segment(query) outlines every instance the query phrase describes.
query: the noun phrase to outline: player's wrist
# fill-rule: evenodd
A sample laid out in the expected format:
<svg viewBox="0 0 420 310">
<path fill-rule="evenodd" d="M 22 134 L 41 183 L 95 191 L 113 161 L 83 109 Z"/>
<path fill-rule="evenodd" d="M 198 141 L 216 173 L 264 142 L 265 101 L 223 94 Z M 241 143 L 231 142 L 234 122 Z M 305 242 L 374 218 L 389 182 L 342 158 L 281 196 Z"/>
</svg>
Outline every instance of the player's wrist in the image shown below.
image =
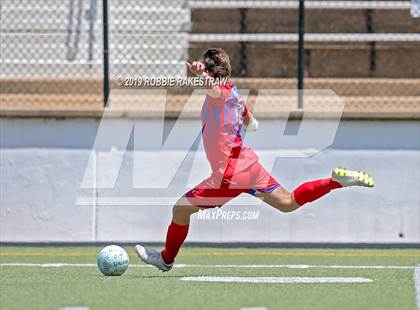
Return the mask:
<svg viewBox="0 0 420 310">
<path fill-rule="evenodd" d="M 259 122 L 254 118 L 252 114 L 249 114 L 249 120 L 246 130 L 249 131 L 257 131 L 259 127 Z"/>
<path fill-rule="evenodd" d="M 204 71 L 200 73 L 197 73 L 196 75 L 197 77 L 202 78 L 209 78 L 209 75 Z"/>
</svg>

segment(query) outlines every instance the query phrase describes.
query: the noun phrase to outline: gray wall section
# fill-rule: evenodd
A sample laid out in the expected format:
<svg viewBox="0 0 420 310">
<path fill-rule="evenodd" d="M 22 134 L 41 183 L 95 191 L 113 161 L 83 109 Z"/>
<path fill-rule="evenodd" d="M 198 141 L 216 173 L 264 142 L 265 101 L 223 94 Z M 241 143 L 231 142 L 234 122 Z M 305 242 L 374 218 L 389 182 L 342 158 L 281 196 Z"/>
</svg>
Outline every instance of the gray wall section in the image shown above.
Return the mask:
<svg viewBox="0 0 420 310">
<path fill-rule="evenodd" d="M 0 149 L 31 148 L 88 149 L 92 148 L 100 120 L 96 119 L 38 119 L 2 118 L 0 122 Z M 420 121 L 391 121 L 369 120 L 345 120 L 340 122 L 332 148 L 337 149 L 375 149 L 394 150 L 403 149 L 420 150 Z M 278 124 L 273 120 L 263 120 L 259 131 L 266 132 L 269 138 Z M 270 149 L 270 142 L 265 139 L 258 141 L 252 141 L 260 148 Z M 167 120 L 166 132 L 173 126 L 173 120 Z M 142 124 L 148 125 L 155 122 L 154 120 L 141 120 Z M 291 121 L 289 127 L 294 128 L 299 124 L 295 121 Z"/>
<path fill-rule="evenodd" d="M 35 119 L 1 119 L 0 241 L 82 241 L 163 241 L 171 213 L 171 203 L 186 190 L 185 179 L 190 167 L 188 157 L 168 190 L 144 190 L 132 189 L 132 150 L 125 155 L 115 189 L 94 191 L 80 189 L 98 127 L 99 121 L 92 119 L 45 120 Z M 334 141 L 329 148 L 311 157 L 303 158 L 284 157 L 277 159 L 272 173 L 284 187 L 291 190 L 304 181 L 328 176 L 331 170 L 337 165 L 367 170 L 376 177 L 375 189 L 355 188 L 339 190 L 293 213 L 283 214 L 264 204 L 258 204 L 254 197 L 243 195 L 221 210 L 260 211 L 258 220 L 201 220 L 193 218 L 188 240 L 206 242 L 405 242 L 420 243 L 420 124 L 414 121 L 342 121 Z M 262 162 L 266 162 L 275 155 L 276 151 L 272 149 L 272 135 L 278 124 L 274 121 L 262 120 L 261 133 L 267 139 L 251 138 L 249 142 L 257 148 Z M 135 200 L 147 196 L 158 201 L 164 196 L 164 204 L 138 206 Z M 179 150 L 168 149 L 165 154 L 169 161 L 179 155 Z M 79 197 L 95 202 L 97 206 L 76 204 Z M 105 199 L 111 197 L 121 198 L 122 203 L 114 205 Z M 157 167 L 148 172 L 152 178 L 160 178 Z M 152 126 L 155 120 L 141 120 L 143 126 Z M 208 171 L 197 171 L 196 179 L 204 177 Z M 156 151 L 150 151 L 150 163 L 156 155 Z"/>
</svg>

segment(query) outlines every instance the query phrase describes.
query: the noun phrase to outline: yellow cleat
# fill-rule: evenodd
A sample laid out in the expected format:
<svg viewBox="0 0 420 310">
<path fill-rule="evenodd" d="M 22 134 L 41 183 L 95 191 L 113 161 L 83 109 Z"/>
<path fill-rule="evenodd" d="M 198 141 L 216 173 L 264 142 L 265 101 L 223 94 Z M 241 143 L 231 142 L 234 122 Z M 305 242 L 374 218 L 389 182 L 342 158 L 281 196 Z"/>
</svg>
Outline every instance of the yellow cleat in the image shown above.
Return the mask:
<svg viewBox="0 0 420 310">
<path fill-rule="evenodd" d="M 342 167 L 337 167 L 332 173 L 332 179 L 340 184 L 344 187 L 353 186 L 374 187 L 375 183 L 373 177 L 367 173 L 362 171 L 356 171 L 348 170 Z"/>
</svg>

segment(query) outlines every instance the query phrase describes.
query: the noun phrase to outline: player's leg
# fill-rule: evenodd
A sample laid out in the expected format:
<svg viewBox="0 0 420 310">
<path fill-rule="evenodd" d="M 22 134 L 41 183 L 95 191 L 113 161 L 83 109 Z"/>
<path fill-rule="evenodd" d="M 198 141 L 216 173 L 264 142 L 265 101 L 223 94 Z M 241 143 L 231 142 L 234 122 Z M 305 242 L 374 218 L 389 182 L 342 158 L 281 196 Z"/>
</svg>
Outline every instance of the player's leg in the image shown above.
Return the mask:
<svg viewBox="0 0 420 310">
<path fill-rule="evenodd" d="M 336 168 L 333 172 L 331 178 L 321 179 L 307 182 L 297 187 L 293 192 L 289 192 L 280 186 L 270 174 L 259 164 L 257 164 L 257 174 L 258 176 L 256 184 L 257 188 L 255 195 L 263 200 L 270 205 L 283 212 L 290 212 L 295 210 L 307 203 L 314 201 L 324 196 L 334 189 L 350 186 L 374 187 L 374 179 L 366 173 L 361 171 L 351 171 L 344 168 Z"/>
<path fill-rule="evenodd" d="M 184 196 L 177 201 L 172 210 L 172 223 L 176 223 L 178 225 L 189 225 L 190 221 L 190 218 L 192 214 L 193 214 L 204 208 L 198 207 L 190 203 L 188 199 Z"/>
<path fill-rule="evenodd" d="M 293 193 L 288 192 L 287 190 L 280 186 L 279 186 L 272 191 L 268 192 L 259 192 L 255 193 L 255 196 L 261 199 L 268 204 L 273 207 L 282 212 L 286 213 L 294 211 L 300 207 L 296 202 L 293 196 Z"/>
<path fill-rule="evenodd" d="M 320 198 L 328 193 L 332 190 L 337 188 L 341 188 L 342 186 L 334 181 L 331 178 L 323 179 L 307 182 L 299 186 L 292 193 L 280 186 L 269 192 L 259 192 L 255 195 L 268 204 L 281 211 L 286 213 L 294 211 L 307 203 Z"/>
<path fill-rule="evenodd" d="M 173 263 L 178 253 L 188 234 L 190 220 L 190 216 L 202 209 L 207 209 L 222 206 L 232 199 L 240 194 L 243 190 L 233 189 L 223 189 L 223 185 L 218 188 L 214 188 L 214 182 L 213 178 L 209 178 L 198 186 L 187 193 L 176 204 L 173 209 L 172 221 L 168 228 L 164 251 L 160 253 L 165 264 L 169 265 Z"/>
<path fill-rule="evenodd" d="M 154 266 L 163 271 L 170 271 L 178 253 L 188 234 L 189 228 L 190 216 L 202 209 L 212 208 L 223 205 L 240 194 L 243 190 L 234 190 L 224 189 L 219 183 L 216 177 L 213 174 L 212 176 L 185 194 L 174 206 L 172 212 L 172 221 L 168 228 L 166 239 L 165 246 L 161 253 L 151 249 L 147 249 L 140 245 L 136 245 L 136 251 L 139 257 L 146 263 Z"/>
<path fill-rule="evenodd" d="M 172 265 L 178 253 L 188 234 L 189 228 L 190 219 L 191 215 L 197 212 L 202 208 L 195 206 L 190 203 L 186 197 L 182 197 L 175 205 L 172 210 L 172 220 L 168 228 L 166 237 L 165 246 L 161 253 L 161 256 L 166 265 Z"/>
<path fill-rule="evenodd" d="M 195 206 L 190 203 L 186 197 L 182 197 L 177 201 L 172 210 L 172 220 L 168 228 L 166 238 L 164 249 L 160 252 L 153 249 L 147 249 L 140 245 L 136 245 L 136 251 L 141 260 L 146 263 L 154 266 L 163 271 L 168 271 L 172 269 L 174 260 L 178 253 L 188 234 L 189 228 L 190 216 L 200 210 L 201 208 Z"/>
<path fill-rule="evenodd" d="M 373 187 L 375 184 L 373 178 L 368 173 L 361 171 L 353 171 L 339 167 L 334 169 L 330 178 L 317 180 L 304 183 L 298 187 L 293 192 L 293 196 L 296 203 L 300 206 L 318 199 L 329 193 L 331 191 L 335 189 L 352 186 Z"/>
<path fill-rule="evenodd" d="M 300 207 L 296 203 L 294 199 L 293 194 L 289 192 L 280 185 L 265 169 L 259 162 L 255 162 L 247 171 L 249 178 L 250 183 L 248 187 L 250 189 L 247 192 L 261 199 L 268 204 L 272 206 L 280 211 L 285 212 L 290 212 L 295 210 Z"/>
</svg>

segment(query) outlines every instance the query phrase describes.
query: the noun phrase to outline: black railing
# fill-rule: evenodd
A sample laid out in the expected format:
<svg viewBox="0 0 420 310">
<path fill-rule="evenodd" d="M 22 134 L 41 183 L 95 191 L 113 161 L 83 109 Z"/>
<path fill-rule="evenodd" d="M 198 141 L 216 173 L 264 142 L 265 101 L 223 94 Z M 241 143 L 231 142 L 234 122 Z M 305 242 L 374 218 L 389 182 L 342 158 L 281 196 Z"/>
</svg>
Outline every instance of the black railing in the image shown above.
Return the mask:
<svg viewBox="0 0 420 310">
<path fill-rule="evenodd" d="M 109 104 L 110 86 L 109 61 L 109 36 L 108 15 L 109 17 L 108 10 L 109 6 L 108 5 L 108 0 L 103 0 L 103 58 L 104 80 L 103 84 L 104 86 L 103 94 L 104 100 L 104 105 L 106 108 Z"/>
<path fill-rule="evenodd" d="M 304 100 L 303 92 L 304 86 L 305 61 L 305 48 L 304 44 L 305 22 L 305 0 L 299 0 L 299 7 L 298 32 L 299 36 L 298 43 L 298 66 L 297 64 L 298 72 L 298 81 L 297 85 L 298 93 L 298 108 L 301 109 L 303 108 Z"/>
</svg>

